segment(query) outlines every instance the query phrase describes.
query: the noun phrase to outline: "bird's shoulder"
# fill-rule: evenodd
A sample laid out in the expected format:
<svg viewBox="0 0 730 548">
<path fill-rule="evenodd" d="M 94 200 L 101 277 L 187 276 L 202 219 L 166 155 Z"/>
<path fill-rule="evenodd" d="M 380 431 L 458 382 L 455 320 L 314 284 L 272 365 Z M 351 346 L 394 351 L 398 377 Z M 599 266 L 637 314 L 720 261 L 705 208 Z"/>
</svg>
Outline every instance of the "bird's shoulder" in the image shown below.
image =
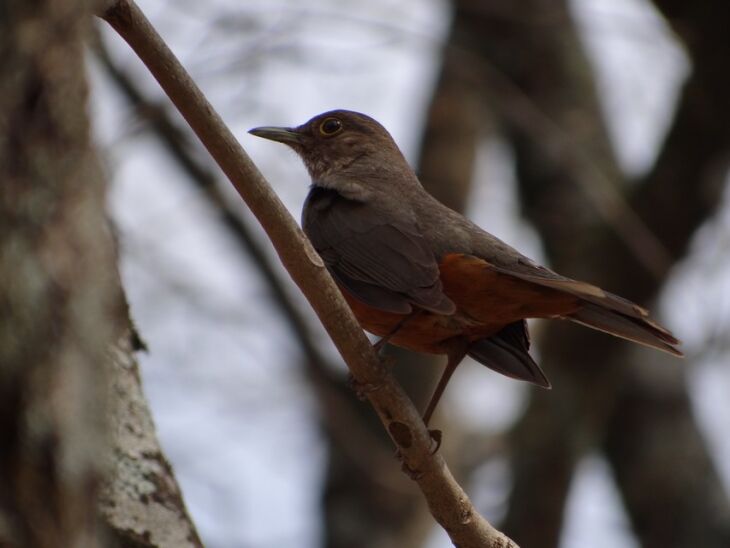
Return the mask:
<svg viewBox="0 0 730 548">
<path fill-rule="evenodd" d="M 306 230 L 307 225 L 327 219 L 340 225 L 350 231 L 358 233 L 368 232 L 377 227 L 388 227 L 414 237 L 419 237 L 420 233 L 413 212 L 406 205 L 390 200 L 384 199 L 376 193 L 359 194 L 355 196 L 344 195 L 340 190 L 313 184 L 303 206 L 302 215 L 302 223 Z"/>
<path fill-rule="evenodd" d="M 427 194 L 427 198 L 417 201 L 421 205 L 417 210 L 419 225 L 425 237 L 438 257 L 443 257 L 454 254 L 462 254 L 479 258 L 503 273 L 549 280 L 569 280 L 528 257 L 496 236 L 492 234 L 461 214 L 449 208 Z"/>
</svg>

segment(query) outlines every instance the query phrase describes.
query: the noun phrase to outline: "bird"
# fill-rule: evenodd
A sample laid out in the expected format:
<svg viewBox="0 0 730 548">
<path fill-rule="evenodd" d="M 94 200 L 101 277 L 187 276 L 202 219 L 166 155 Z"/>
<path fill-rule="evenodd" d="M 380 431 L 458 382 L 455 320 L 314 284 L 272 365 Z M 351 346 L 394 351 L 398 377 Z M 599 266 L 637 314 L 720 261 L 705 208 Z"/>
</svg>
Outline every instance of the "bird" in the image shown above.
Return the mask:
<svg viewBox="0 0 730 548">
<path fill-rule="evenodd" d="M 456 367 L 468 356 L 501 374 L 545 388 L 552 386 L 544 372 L 529 354 L 528 318 L 551 318 L 567 320 L 681 357 L 680 342 L 671 332 L 650 318 L 645 308 L 591 284 L 565 277 L 534 261 L 435 199 L 425 190 L 389 132 L 378 121 L 364 114 L 347 110 L 333 110 L 318 115 L 298 127 L 263 126 L 249 130 L 252 135 L 286 144 L 300 156 L 312 180 L 303 208 L 301 225 L 363 329 L 381 338 L 378 347 L 387 342 L 413 351 L 446 355 L 448 361 L 422 418 L 428 423 Z"/>
</svg>

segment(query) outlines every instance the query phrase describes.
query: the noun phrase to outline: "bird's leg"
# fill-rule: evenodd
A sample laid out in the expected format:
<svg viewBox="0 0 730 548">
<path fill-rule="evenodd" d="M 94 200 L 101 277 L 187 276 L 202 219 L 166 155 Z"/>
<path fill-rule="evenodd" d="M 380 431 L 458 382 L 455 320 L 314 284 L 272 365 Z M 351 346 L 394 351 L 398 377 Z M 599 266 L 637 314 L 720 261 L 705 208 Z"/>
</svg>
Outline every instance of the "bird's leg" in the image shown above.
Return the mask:
<svg viewBox="0 0 730 548">
<path fill-rule="evenodd" d="M 448 358 L 447 364 L 438 383 L 429 403 L 423 416 L 423 421 L 427 427 L 432 415 L 452 375 L 456 368 L 463 359 L 467 352 L 468 344 L 464 341 L 460 341 L 451 347 L 447 354 Z M 438 444 L 440 441 L 435 438 Z"/>
<path fill-rule="evenodd" d="M 395 325 L 393 329 L 384 336 L 379 339 L 373 346 L 374 350 L 379 354 L 383 348 L 398 331 L 403 328 L 406 323 L 417 315 L 420 311 L 416 310 L 405 316 Z"/>
<path fill-rule="evenodd" d="M 380 357 L 383 348 L 389 341 L 408 321 L 416 316 L 420 312 L 416 310 L 402 318 L 395 326 L 392 330 L 373 344 L 373 348 Z M 363 400 L 367 399 L 367 394 L 380 388 L 381 384 L 363 383 L 358 382 L 351 374 L 348 383 L 357 395 L 358 399 Z M 385 362 L 385 366 L 389 368 L 390 364 L 381 357 L 381 362 Z"/>
</svg>

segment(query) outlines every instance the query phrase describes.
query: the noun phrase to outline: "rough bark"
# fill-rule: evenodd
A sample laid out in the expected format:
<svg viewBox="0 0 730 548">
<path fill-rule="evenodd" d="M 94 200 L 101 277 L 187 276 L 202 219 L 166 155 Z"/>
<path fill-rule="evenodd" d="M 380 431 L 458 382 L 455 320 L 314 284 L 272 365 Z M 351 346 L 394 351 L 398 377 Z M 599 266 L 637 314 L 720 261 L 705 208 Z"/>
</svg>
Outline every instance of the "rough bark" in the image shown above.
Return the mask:
<svg viewBox="0 0 730 548">
<path fill-rule="evenodd" d="M 111 448 L 107 456 L 107 475 L 99 498 L 99 509 L 112 539 L 120 546 L 139 548 L 195 548 L 203 546 L 187 511 L 171 467 L 164 455 L 156 437 L 154 424 L 142 390 L 138 367 L 134 357 L 130 333 L 125 333 L 114 346 L 109 354 L 111 384 L 108 401 L 108 411 Z"/>
<path fill-rule="evenodd" d="M 101 546 L 186 546 L 180 539 L 196 538 L 169 467 L 158 449 L 133 360 L 128 314 L 117 271 L 115 245 L 105 214 L 105 182 L 90 143 L 82 49 L 89 33 L 91 11 L 89 2 L 68 0 L 61 2 L 16 2 L 5 5 L 0 23 L 0 178 L 0 287 L 0 379 L 0 545 L 11 547 Z M 103 490 L 105 527 L 98 522 L 98 493 Z M 174 521 L 157 510 L 161 505 L 185 518 Z M 108 429 L 114 426 L 110 453 Z M 157 542 L 164 531 L 168 540 Z"/>
<path fill-rule="evenodd" d="M 0 545 L 21 547 L 98 546 L 100 542 L 95 496 L 101 480 L 105 446 L 103 401 L 106 378 L 104 364 L 109 349 L 122 326 L 112 240 L 104 215 L 104 186 L 99 166 L 90 148 L 88 123 L 84 112 L 87 91 L 83 76 L 83 44 L 89 25 L 88 2 L 69 0 L 61 2 L 5 2 L 0 24 L 0 259 L 0 428 Z"/>
</svg>

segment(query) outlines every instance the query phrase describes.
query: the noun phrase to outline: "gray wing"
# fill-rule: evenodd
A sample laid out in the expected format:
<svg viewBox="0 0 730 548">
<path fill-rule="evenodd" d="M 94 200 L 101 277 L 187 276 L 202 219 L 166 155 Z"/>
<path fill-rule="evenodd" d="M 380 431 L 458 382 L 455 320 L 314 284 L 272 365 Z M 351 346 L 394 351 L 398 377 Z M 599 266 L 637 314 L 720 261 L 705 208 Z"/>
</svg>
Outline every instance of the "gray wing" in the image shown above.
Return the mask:
<svg viewBox="0 0 730 548">
<path fill-rule="evenodd" d="M 393 213 L 389 213 L 371 203 L 346 199 L 335 191 L 314 186 L 310 192 L 303 210 L 303 228 L 333 276 L 344 288 L 360 301 L 379 310 L 402 314 L 410 314 L 413 305 L 441 314 L 452 314 L 455 310 L 455 304 L 443 294 L 436 259 L 415 224 Z"/>
</svg>

